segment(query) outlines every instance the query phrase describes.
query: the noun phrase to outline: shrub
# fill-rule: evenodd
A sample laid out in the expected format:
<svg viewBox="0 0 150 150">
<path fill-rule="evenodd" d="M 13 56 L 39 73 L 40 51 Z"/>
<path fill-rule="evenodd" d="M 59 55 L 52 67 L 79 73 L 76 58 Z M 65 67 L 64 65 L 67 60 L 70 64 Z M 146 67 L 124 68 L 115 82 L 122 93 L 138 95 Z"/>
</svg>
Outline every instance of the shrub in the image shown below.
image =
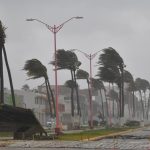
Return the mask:
<svg viewBox="0 0 150 150">
<path fill-rule="evenodd" d="M 124 125 L 132 127 L 130 126 L 140 126 L 140 122 L 139 121 L 135 121 L 131 120 L 133 121 L 128 120 Z"/>
</svg>

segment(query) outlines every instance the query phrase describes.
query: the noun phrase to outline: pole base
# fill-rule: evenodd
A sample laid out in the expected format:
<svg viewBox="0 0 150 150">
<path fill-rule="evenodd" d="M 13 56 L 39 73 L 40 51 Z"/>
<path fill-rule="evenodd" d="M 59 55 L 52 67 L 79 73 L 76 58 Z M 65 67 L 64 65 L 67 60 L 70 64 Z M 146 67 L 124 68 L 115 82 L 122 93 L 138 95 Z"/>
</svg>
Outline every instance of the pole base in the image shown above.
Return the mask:
<svg viewBox="0 0 150 150">
<path fill-rule="evenodd" d="M 55 133 L 58 135 L 62 134 L 61 129 L 60 127 L 56 127 L 55 129 Z"/>
</svg>

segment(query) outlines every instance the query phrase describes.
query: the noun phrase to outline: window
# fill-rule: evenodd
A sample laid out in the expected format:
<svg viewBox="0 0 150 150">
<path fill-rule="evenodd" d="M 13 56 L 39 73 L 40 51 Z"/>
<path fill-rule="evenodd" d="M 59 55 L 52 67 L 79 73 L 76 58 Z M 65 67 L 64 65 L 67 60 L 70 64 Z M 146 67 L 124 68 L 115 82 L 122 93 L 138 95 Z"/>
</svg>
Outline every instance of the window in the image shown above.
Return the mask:
<svg viewBox="0 0 150 150">
<path fill-rule="evenodd" d="M 41 97 L 35 97 L 35 104 L 44 105 L 45 105 L 45 100 Z"/>
</svg>

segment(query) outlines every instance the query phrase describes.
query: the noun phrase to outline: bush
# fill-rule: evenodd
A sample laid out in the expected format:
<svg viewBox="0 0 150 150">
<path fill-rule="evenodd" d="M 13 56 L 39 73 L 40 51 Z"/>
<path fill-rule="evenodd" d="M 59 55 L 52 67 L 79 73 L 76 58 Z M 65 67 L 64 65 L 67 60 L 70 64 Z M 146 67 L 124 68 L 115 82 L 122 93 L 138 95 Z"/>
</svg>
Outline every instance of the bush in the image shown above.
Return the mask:
<svg viewBox="0 0 150 150">
<path fill-rule="evenodd" d="M 93 126 L 98 126 L 99 124 L 100 123 L 96 120 L 93 120 Z M 90 126 L 90 121 L 88 121 L 88 122 Z"/>
</svg>

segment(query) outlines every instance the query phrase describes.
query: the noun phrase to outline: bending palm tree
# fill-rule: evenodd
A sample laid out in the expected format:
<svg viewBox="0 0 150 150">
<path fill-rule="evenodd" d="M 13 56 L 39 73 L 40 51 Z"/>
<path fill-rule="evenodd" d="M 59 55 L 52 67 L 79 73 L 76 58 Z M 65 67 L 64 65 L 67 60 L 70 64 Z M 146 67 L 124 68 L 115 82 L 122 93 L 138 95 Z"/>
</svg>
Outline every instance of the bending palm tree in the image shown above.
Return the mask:
<svg viewBox="0 0 150 150">
<path fill-rule="evenodd" d="M 137 78 L 135 81 L 136 89 L 139 93 L 140 97 L 141 104 L 143 116 L 143 120 L 145 116 L 144 109 L 144 105 L 142 95 L 142 91 L 143 87 L 141 86 L 143 86 L 142 79 L 141 78 Z"/>
<path fill-rule="evenodd" d="M 76 75 L 77 79 L 85 79 L 87 81 L 89 96 L 89 101 L 91 107 L 92 105 L 92 96 L 91 92 L 90 87 L 89 75 L 88 72 L 85 71 L 81 69 L 77 70 L 77 71 Z M 91 118 L 90 121 L 90 127 L 93 127 L 93 123 Z M 90 108 L 91 110 L 90 109 L 91 113 L 90 111 L 91 114 L 90 114 L 92 117 L 92 107 Z"/>
<path fill-rule="evenodd" d="M 76 80 L 76 76 L 75 75 L 76 71 L 79 67 L 81 64 L 81 63 L 78 59 L 75 53 L 71 51 L 65 51 L 64 49 L 60 49 L 58 50 L 57 51 L 57 67 L 58 65 L 57 69 L 60 70 L 65 69 L 70 70 L 72 82 L 76 82 L 75 83 L 76 86 L 74 87 L 76 91 L 77 99 L 77 111 L 78 115 L 81 115 L 81 113 L 79 99 L 78 88 Z M 52 61 L 51 64 L 54 65 L 55 65 L 55 61 Z"/>
<path fill-rule="evenodd" d="M 123 117 L 124 115 L 124 84 L 123 80 L 124 76 L 123 71 L 124 73 L 124 64 L 123 60 L 119 54 L 118 54 L 116 50 L 110 47 L 108 48 L 107 48 L 103 50 L 103 54 L 100 55 L 98 63 L 100 65 L 99 69 L 98 76 L 100 76 L 100 79 L 103 80 L 101 76 L 105 73 L 109 78 L 104 81 L 109 82 L 111 81 L 108 79 L 112 79 L 113 82 L 110 83 L 114 83 L 114 82 L 119 86 L 120 100 L 120 117 Z M 111 74 L 111 75 L 108 73 L 109 71 Z M 112 76 L 113 78 L 110 77 Z M 103 77 L 105 77 L 104 75 Z"/>
<path fill-rule="evenodd" d="M 0 22 L 0 84 L 1 88 L 0 92 L 1 90 L 0 95 L 1 93 L 0 99 L 0 103 L 4 103 L 4 83 L 3 79 L 4 81 L 3 74 L 3 59 L 2 54 L 3 52 L 5 61 L 8 74 L 10 85 L 12 97 L 13 106 L 15 107 L 16 106 L 15 102 L 15 98 L 13 84 L 10 70 L 7 58 L 7 56 L 4 44 L 5 44 L 5 37 L 6 39 L 5 30 L 6 28 L 2 26 L 1 20 Z"/>
<path fill-rule="evenodd" d="M 27 60 L 24 66 L 23 70 L 27 71 L 27 75 L 32 78 L 28 78 L 31 79 L 35 79 L 43 77 L 45 79 L 45 83 L 47 92 L 48 100 L 49 103 L 51 116 L 53 115 L 52 110 L 51 102 L 50 97 L 49 91 L 50 91 L 52 99 L 54 111 L 54 116 L 55 114 L 55 105 L 53 93 L 51 88 L 50 85 L 48 78 L 47 71 L 46 67 L 38 60 L 36 59 L 30 59 L 32 60 Z"/>
<path fill-rule="evenodd" d="M 74 116 L 74 106 L 75 108 L 74 103 L 74 90 L 75 86 L 76 86 L 74 81 L 70 80 L 69 80 L 65 82 L 65 86 L 71 89 L 71 115 Z"/>
<path fill-rule="evenodd" d="M 104 118 L 105 116 L 104 113 L 105 115 L 104 110 L 104 105 L 102 93 L 102 91 L 103 89 L 105 93 L 105 88 L 103 82 L 99 79 L 94 79 L 93 77 L 92 82 L 92 87 L 95 89 L 100 91 L 101 100 L 102 110 L 102 118 L 104 122 Z M 107 108 L 106 112 L 108 112 L 108 108 L 106 103 L 106 108 L 107 106 L 106 110 Z"/>
</svg>

